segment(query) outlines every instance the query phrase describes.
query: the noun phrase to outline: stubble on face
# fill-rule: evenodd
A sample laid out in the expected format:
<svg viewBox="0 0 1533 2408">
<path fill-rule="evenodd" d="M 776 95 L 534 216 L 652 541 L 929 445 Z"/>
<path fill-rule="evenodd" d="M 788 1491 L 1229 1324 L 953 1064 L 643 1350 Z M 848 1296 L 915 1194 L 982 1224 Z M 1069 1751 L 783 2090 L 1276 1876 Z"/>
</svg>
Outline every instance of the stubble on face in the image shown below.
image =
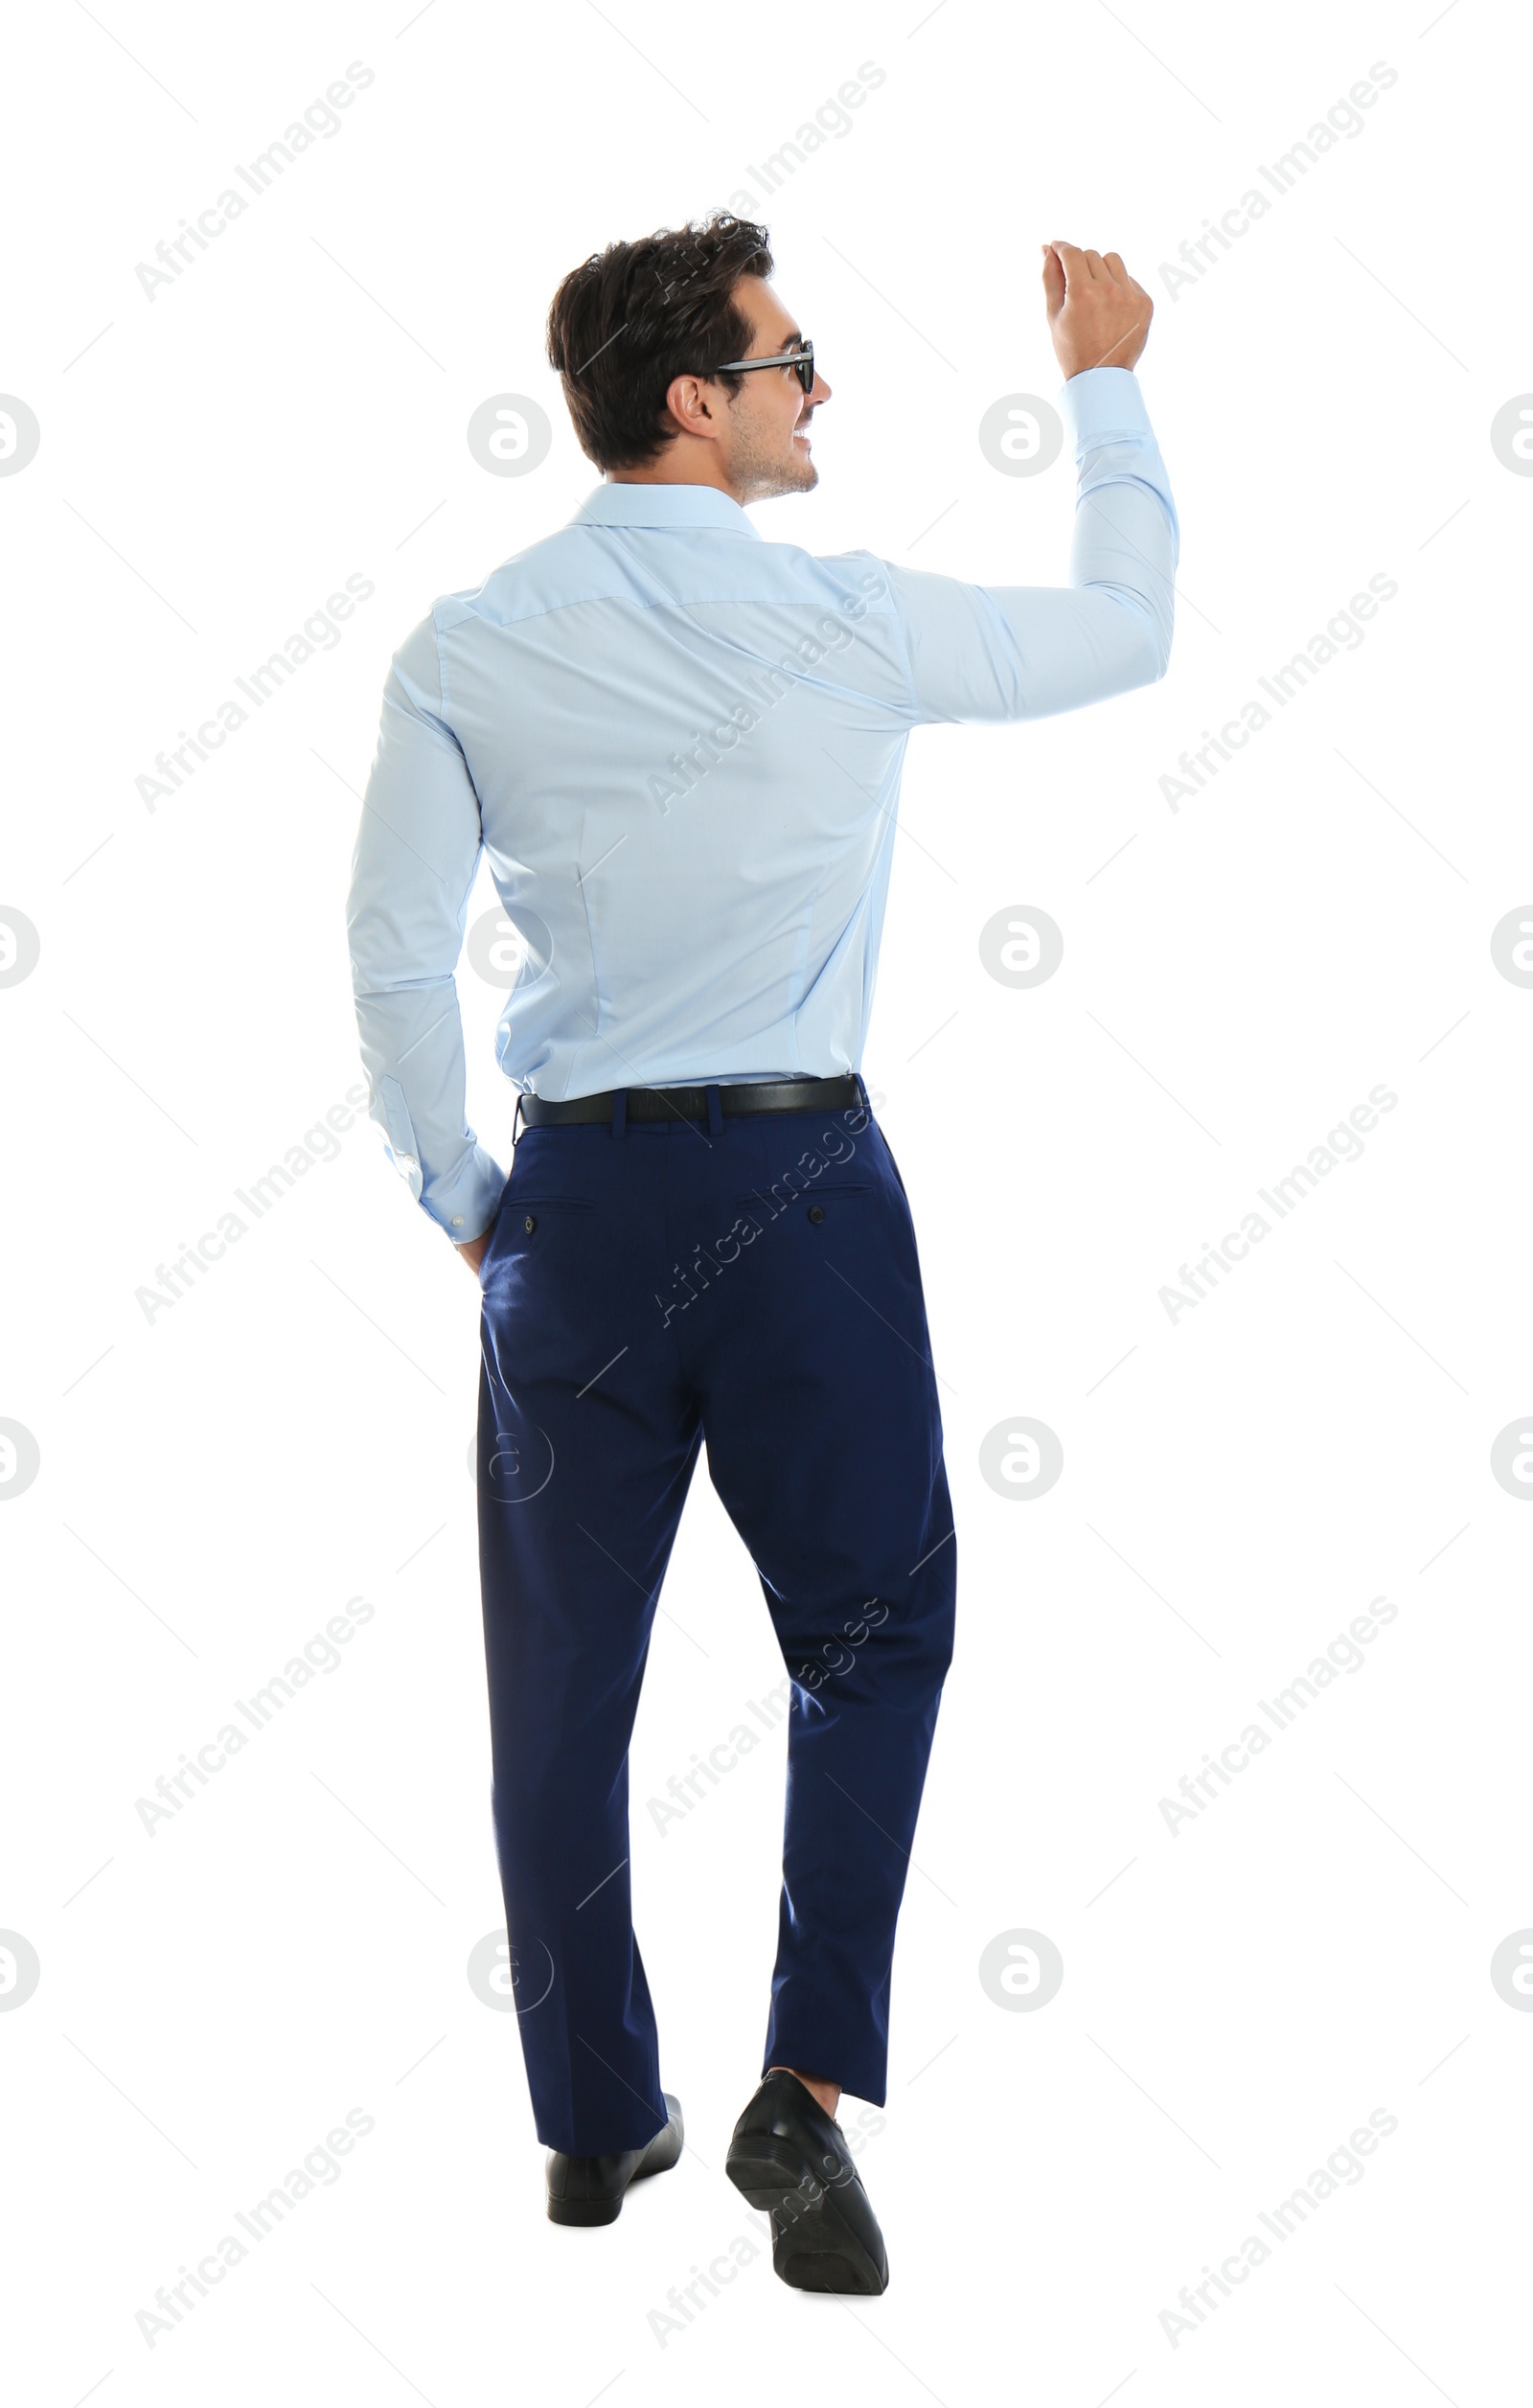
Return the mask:
<svg viewBox="0 0 1533 2408">
<path fill-rule="evenodd" d="M 814 489 L 819 479 L 810 449 L 794 440 L 797 430 L 811 430 L 812 412 L 806 412 L 787 429 L 767 433 L 758 423 L 738 417 L 738 400 L 731 411 L 732 437 L 727 470 L 731 483 L 756 500 Z"/>
</svg>

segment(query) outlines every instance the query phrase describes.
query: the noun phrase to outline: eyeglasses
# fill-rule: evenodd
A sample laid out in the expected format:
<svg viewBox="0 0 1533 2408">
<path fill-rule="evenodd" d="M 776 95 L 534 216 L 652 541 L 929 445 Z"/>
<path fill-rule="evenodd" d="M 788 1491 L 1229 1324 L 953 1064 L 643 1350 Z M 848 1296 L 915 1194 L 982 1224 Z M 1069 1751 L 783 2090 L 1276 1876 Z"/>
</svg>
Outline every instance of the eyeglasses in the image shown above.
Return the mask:
<svg viewBox="0 0 1533 2408">
<path fill-rule="evenodd" d="M 800 349 L 766 357 L 756 357 L 724 363 L 709 373 L 712 377 L 733 372 L 744 372 L 782 365 L 793 365 L 805 393 L 812 392 L 815 378 L 813 343 L 806 337 Z"/>
</svg>

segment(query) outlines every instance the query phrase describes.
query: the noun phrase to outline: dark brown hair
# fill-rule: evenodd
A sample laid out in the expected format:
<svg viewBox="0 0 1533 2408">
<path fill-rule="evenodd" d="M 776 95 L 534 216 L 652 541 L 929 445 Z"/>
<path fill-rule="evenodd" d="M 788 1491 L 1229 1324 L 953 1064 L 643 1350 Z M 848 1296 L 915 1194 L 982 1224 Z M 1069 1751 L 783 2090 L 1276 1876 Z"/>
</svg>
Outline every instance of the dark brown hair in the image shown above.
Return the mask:
<svg viewBox="0 0 1533 2408">
<path fill-rule="evenodd" d="M 753 331 L 731 295 L 742 275 L 770 276 L 773 264 L 765 226 L 716 211 L 703 223 L 657 231 L 633 242 L 613 242 L 564 277 L 550 305 L 546 355 L 561 379 L 581 450 L 603 471 L 650 465 L 678 431 L 664 403 L 669 384 L 679 374 L 706 375 L 716 362 L 746 355 Z M 732 397 L 743 380 L 737 373 L 721 380 Z"/>
</svg>

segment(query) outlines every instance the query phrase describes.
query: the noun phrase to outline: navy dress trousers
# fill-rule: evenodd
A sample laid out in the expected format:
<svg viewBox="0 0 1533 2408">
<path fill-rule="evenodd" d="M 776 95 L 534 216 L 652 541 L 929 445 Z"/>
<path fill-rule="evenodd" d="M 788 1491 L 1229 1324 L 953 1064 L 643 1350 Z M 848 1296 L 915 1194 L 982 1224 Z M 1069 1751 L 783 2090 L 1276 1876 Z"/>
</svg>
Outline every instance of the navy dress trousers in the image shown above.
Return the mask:
<svg viewBox="0 0 1533 2408">
<path fill-rule="evenodd" d="M 525 2060 L 538 2138 L 550 2147 L 589 2155 L 642 2145 L 665 2123 L 654 2014 L 630 1915 L 628 1753 L 660 1586 L 698 1454 L 757 1570 L 791 1686 L 779 1937 L 763 2062 L 794 2065 L 882 2104 L 894 1935 L 954 1624 L 955 1546 L 916 1243 L 902 1180 L 858 1081 L 859 1104 L 828 1112 L 723 1114 L 634 1122 L 619 1101 L 611 1123 L 531 1126 L 520 1136 L 483 1262 L 477 1468 L 482 1594 L 492 1744 L 493 1814 Z"/>
</svg>

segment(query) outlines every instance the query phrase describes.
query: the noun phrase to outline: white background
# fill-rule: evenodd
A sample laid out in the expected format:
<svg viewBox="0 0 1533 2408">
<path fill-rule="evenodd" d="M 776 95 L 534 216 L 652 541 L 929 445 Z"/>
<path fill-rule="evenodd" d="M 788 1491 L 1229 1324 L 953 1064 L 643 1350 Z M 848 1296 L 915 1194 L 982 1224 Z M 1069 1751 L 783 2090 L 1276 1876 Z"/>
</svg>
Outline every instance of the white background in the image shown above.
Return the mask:
<svg viewBox="0 0 1533 2408">
<path fill-rule="evenodd" d="M 3 479 L 8 833 L 0 905 L 37 927 L 38 967 L 0 992 L 7 1082 L 2 1416 L 35 1437 L 38 1477 L 4 1501 L 4 1926 L 37 1952 L 36 1991 L 1 2017 L 11 2369 L 17 2401 L 781 2399 L 786 2382 L 902 2402 L 1505 2401 L 1525 2350 L 1529 2022 L 1491 1984 L 1492 1950 L 1530 1923 L 1526 1515 L 1490 1470 L 1493 1439 L 1529 1407 L 1525 1101 L 1533 994 L 1495 968 L 1490 931 L 1533 894 L 1526 804 L 1526 482 L 1492 452 L 1493 415 L 1533 383 L 1522 242 L 1527 32 L 1510 8 L 939 7 L 685 12 L 648 4 L 209 10 L 103 0 L 17 21 L 4 107 L 8 292 L 1 383 L 37 415 L 37 457 Z M 766 201 L 780 295 L 819 347 L 818 491 L 758 511 L 764 536 L 1003 584 L 1064 579 L 1073 471 L 998 475 L 975 437 L 997 396 L 1058 393 L 1038 283 L 1041 237 L 1119 247 L 1158 304 L 1141 378 L 1183 525 L 1177 642 L 1163 684 L 1044 724 L 915 735 L 866 1074 L 913 1199 L 959 1525 L 960 1622 L 896 1955 L 889 2101 L 860 2151 L 893 2271 L 880 2301 L 809 2301 L 783 2288 L 721 2159 L 759 2066 L 775 1929 L 781 1734 L 662 1836 L 642 1807 L 783 1676 L 754 1572 L 699 1470 L 662 1601 L 632 1758 L 635 1912 L 689 2152 L 601 2233 L 548 2225 L 514 2019 L 473 1995 L 468 1956 L 503 1919 L 492 1847 L 471 1473 L 478 1293 L 363 1120 L 181 1300 L 149 1319 L 134 1294 L 359 1081 L 342 903 L 389 654 L 431 605 L 563 522 L 593 484 L 540 349 L 550 294 L 591 249 L 719 206 L 868 59 L 886 80 Z M 151 814 L 134 782 L 354 572 L 377 591 L 286 690 Z M 149 1836 L 134 1806 L 356 1594 L 377 1608 L 340 1661 Z M 356 59 L 376 78 L 324 140 L 152 301 L 134 272 Z M 1399 594 L 1233 762 L 1173 813 L 1159 780 L 1380 572 Z M 1380 1594 L 1399 1611 L 1348 1674 L 1174 1836 L 1158 1805 Z M 134 2319 L 355 2108 L 375 2127 L 277 2231 L 149 2347 Z M 1380 1084 L 1398 1104 L 1215 1291 L 1172 1320 L 1159 1295 Z M 1160 2317 L 1379 2108 L 1399 2126 L 1270 2259 L 1172 2344 Z M 1174 297 L 1160 270 L 1381 60 L 1398 80 L 1237 244 Z M 488 476 L 464 440 L 470 411 L 503 391 L 539 399 L 556 436 L 535 474 Z M 1046 1497 L 999 1496 L 978 1475 L 984 1435 L 1020 1414 L 1059 1433 L 1065 1469 Z M 980 1985 L 980 1952 L 1017 1929 L 1053 1940 L 1065 1979 L 1045 2008 L 1009 2012 Z M 498 996 L 464 966 L 471 1119 L 507 1165 L 513 1103 L 490 1052 Z M 986 975 L 977 931 L 1009 907 L 1058 920 L 1064 965 L 1031 991 Z M 666 2328 L 653 2312 L 743 2233 L 756 2256 Z"/>
</svg>

